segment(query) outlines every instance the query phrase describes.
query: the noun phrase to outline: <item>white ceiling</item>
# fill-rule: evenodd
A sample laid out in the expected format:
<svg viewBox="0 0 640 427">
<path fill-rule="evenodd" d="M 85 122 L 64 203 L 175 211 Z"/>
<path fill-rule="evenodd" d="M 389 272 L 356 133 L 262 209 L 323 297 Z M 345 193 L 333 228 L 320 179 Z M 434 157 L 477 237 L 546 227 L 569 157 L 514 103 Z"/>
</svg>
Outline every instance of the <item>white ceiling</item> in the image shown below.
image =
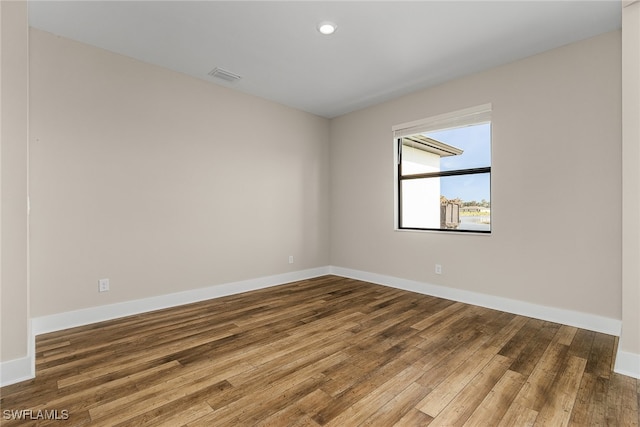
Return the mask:
<svg viewBox="0 0 640 427">
<path fill-rule="evenodd" d="M 30 26 L 102 48 L 322 116 L 331 118 L 411 92 L 619 28 L 621 24 L 621 5 L 619 0 L 593 1 L 566 0 L 436 1 L 67 1 L 29 1 Z M 241 80 L 231 83 L 207 75 L 216 66 L 242 76 Z M 316 25 L 325 19 L 337 23 L 338 29 L 331 37 L 317 33 Z"/>
</svg>

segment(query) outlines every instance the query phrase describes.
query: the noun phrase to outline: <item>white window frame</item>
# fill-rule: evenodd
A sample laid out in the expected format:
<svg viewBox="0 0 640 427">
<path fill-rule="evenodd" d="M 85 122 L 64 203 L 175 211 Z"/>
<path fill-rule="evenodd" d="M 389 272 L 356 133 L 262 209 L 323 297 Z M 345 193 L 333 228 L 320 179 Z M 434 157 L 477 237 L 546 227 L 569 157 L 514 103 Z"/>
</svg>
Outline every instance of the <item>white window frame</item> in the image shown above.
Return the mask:
<svg viewBox="0 0 640 427">
<path fill-rule="evenodd" d="M 400 191 L 399 186 L 400 180 L 398 174 L 398 164 L 400 160 L 399 154 L 401 147 L 398 142 L 401 138 L 418 134 L 467 126 L 485 123 L 492 121 L 492 104 L 488 103 L 421 119 L 392 126 L 393 141 L 394 179 L 394 231 L 403 231 L 431 232 L 453 234 L 474 234 L 490 236 L 493 230 L 493 224 L 490 232 L 480 232 L 469 230 L 460 230 L 452 233 L 452 230 L 438 229 L 424 229 L 400 228 L 400 210 L 399 205 Z"/>
</svg>

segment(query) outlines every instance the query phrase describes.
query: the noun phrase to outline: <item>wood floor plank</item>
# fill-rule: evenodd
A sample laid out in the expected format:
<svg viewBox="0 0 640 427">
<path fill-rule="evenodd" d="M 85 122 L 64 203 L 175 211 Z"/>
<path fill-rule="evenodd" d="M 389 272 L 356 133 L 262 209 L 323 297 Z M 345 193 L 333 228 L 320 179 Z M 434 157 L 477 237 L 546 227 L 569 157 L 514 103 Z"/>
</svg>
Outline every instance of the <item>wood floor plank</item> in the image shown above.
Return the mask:
<svg viewBox="0 0 640 427">
<path fill-rule="evenodd" d="M 200 401 L 194 405 L 187 407 L 183 410 L 178 410 L 170 414 L 162 415 L 157 416 L 148 420 L 136 420 L 139 422 L 138 426 L 153 427 L 173 427 L 186 424 L 188 423 L 204 417 L 213 413 L 213 410 L 207 403 Z"/>
<path fill-rule="evenodd" d="M 102 416 L 91 413 L 92 425 L 108 427 L 121 424 L 136 426 L 152 425 L 163 422 L 174 414 L 188 415 L 178 422 L 183 423 L 190 419 L 198 419 L 194 416 L 185 412 L 194 406 L 194 402 L 201 402 L 208 396 L 222 391 L 231 386 L 225 381 L 202 380 L 194 383 L 177 391 L 176 390 L 147 399 L 143 402 L 127 406 L 125 410 L 119 410 Z M 200 417 L 213 412 L 208 410 L 205 405 L 198 408 Z"/>
<path fill-rule="evenodd" d="M 89 410 L 93 420 L 104 419 L 105 426 L 116 417 L 124 420 L 129 419 L 161 406 L 171 401 L 204 388 L 210 388 L 218 390 L 223 390 L 232 386 L 225 380 L 226 370 L 245 370 L 245 366 L 236 364 L 232 366 L 227 366 L 225 372 L 220 372 L 207 376 L 203 369 L 199 371 L 193 371 L 186 375 L 182 375 L 151 387 L 142 389 L 138 392 L 105 403 Z"/>
<path fill-rule="evenodd" d="M 592 347 L 585 370 L 586 372 L 595 374 L 604 378 L 609 378 L 612 372 L 613 366 L 613 361 L 615 357 L 615 337 L 603 334 L 597 334 L 594 338 Z"/>
<path fill-rule="evenodd" d="M 298 425 L 301 423 L 307 426 L 310 422 L 313 425 L 320 425 L 311 419 L 309 415 L 316 408 L 324 406 L 331 400 L 330 396 L 320 389 L 317 389 L 304 396 L 294 403 L 289 405 L 269 416 L 258 421 L 254 427 L 284 426 L 289 425 Z"/>
<path fill-rule="evenodd" d="M 637 394 L 633 392 L 632 388 L 635 381 L 631 378 L 613 372 L 610 381 L 610 386 L 607 394 L 605 418 L 606 425 L 622 425 L 632 427 L 638 426 L 638 398 Z"/>
<path fill-rule="evenodd" d="M 216 410 L 210 417 L 201 419 L 193 425 L 212 425 L 216 423 L 224 425 L 254 425 L 262 418 L 270 416 L 281 410 L 293 401 L 297 401 L 316 390 L 323 380 L 320 372 L 328 366 L 335 362 L 331 356 L 297 370 L 301 375 L 292 373 L 268 384 L 258 390 L 252 395 L 245 395 L 234 401 Z"/>
<path fill-rule="evenodd" d="M 516 426 L 521 427 L 530 427 L 534 426 L 537 418 L 538 412 L 530 408 L 524 406 L 519 403 L 514 402 L 509 408 L 502 419 L 496 426 L 499 427 L 512 427 Z"/>
<path fill-rule="evenodd" d="M 518 334 L 527 323 L 529 319 L 524 317 L 510 314 L 506 316 L 501 316 L 502 323 L 498 323 L 499 327 L 494 331 L 484 333 L 490 333 L 490 338 L 487 342 L 487 344 L 500 348 L 500 354 L 501 354 L 513 360 L 513 358 L 506 355 L 502 354 L 502 350 L 508 342 L 510 342 L 513 337 Z"/>
<path fill-rule="evenodd" d="M 87 410 L 99 406 L 105 402 L 113 399 L 129 397 L 139 391 L 136 383 L 144 382 L 145 383 L 153 381 L 153 377 L 162 378 L 163 383 L 174 371 L 181 369 L 181 365 L 175 361 L 171 361 L 155 367 L 140 371 L 132 375 L 117 379 L 104 384 L 100 384 L 85 388 L 79 388 L 75 392 L 67 394 L 60 393 L 52 399 L 33 407 L 36 410 L 44 410 L 49 407 L 64 408 L 74 413 L 78 411 Z"/>
<path fill-rule="evenodd" d="M 484 346 L 472 354 L 461 364 L 446 378 L 440 383 L 415 407 L 424 412 L 432 417 L 437 418 L 440 413 L 472 380 L 475 377 L 496 357 L 497 349 L 491 346 Z M 499 356 L 502 362 L 511 361 L 503 356 Z"/>
<path fill-rule="evenodd" d="M 408 366 L 408 367 L 378 387 L 324 425 L 335 427 L 340 427 L 348 425 L 360 425 L 368 418 L 370 413 L 378 410 L 383 407 L 396 396 L 400 394 L 403 390 L 407 388 L 407 384 L 411 384 L 422 375 L 422 371 L 414 366 Z"/>
<path fill-rule="evenodd" d="M 537 412 L 544 406 L 549 395 L 549 391 L 557 374 L 567 355 L 568 346 L 556 343 L 549 346 L 532 372 L 527 381 L 516 397 L 516 403 L 525 408 L 528 408 Z"/>
<path fill-rule="evenodd" d="M 184 348 L 192 348 L 233 335 L 229 332 L 224 332 L 213 336 L 209 335 L 202 337 L 193 338 L 187 337 L 170 345 L 159 348 L 155 348 L 153 352 L 145 352 L 146 354 L 129 355 L 122 357 L 114 357 L 113 363 L 121 369 L 125 369 L 130 366 L 140 365 L 145 362 L 159 359 L 174 353 L 179 350 L 184 350 Z M 58 381 L 58 388 L 64 388 L 76 384 L 89 381 L 94 381 L 98 378 L 107 375 L 113 371 L 113 365 L 107 365 L 85 371 Z"/>
<path fill-rule="evenodd" d="M 486 345 L 487 337 L 480 335 L 474 335 L 472 340 L 464 342 L 459 342 L 460 346 L 455 347 L 436 362 L 424 366 L 425 373 L 417 382 L 422 385 L 429 388 L 434 389 L 452 373 L 457 371 L 459 367 L 469 360 L 470 356 L 478 351 Z M 485 350 L 492 351 L 494 347 L 488 346 Z M 460 351 L 463 347 L 466 351 Z"/>
<path fill-rule="evenodd" d="M 445 307 L 441 310 L 412 325 L 412 327 L 421 331 L 433 327 L 440 329 L 446 328 L 450 324 L 456 321 L 460 318 L 460 315 L 465 315 L 467 306 L 461 303 L 455 302 Z"/>
<path fill-rule="evenodd" d="M 395 427 L 407 427 L 424 426 L 428 426 L 434 419 L 428 415 L 417 409 L 413 408 L 407 412 L 404 416 L 393 425 Z"/>
<path fill-rule="evenodd" d="M 588 360 L 596 333 L 592 331 L 588 331 L 583 329 L 578 329 L 570 346 L 569 355 L 579 357 L 583 359 Z"/>
<path fill-rule="evenodd" d="M 545 321 L 527 318 L 522 318 L 524 322 L 514 335 L 512 335 L 509 340 L 505 343 L 501 349 L 500 354 L 516 361 L 521 354 L 525 353 L 525 349 L 532 341 L 539 342 L 539 340 L 533 340 L 537 336 Z M 548 340 L 551 341 L 551 335 Z"/>
<path fill-rule="evenodd" d="M 539 327 L 538 331 L 532 335 L 523 335 L 526 344 L 521 348 L 510 369 L 524 375 L 529 376 L 535 368 L 560 327 L 558 324 L 543 321 Z"/>
<path fill-rule="evenodd" d="M 605 417 L 604 403 L 606 399 L 606 395 L 609 381 L 590 373 L 585 372 L 581 378 L 581 382 L 568 425 L 577 427 L 591 425 L 603 425 Z"/>
<path fill-rule="evenodd" d="M 305 381 L 310 377 L 317 377 L 318 389 L 324 380 L 322 372 L 348 358 L 345 354 L 339 351 L 343 344 L 335 342 L 332 346 L 326 346 L 313 353 L 307 354 L 305 359 L 291 360 L 287 366 L 271 366 L 269 370 L 254 372 L 253 380 L 237 384 L 235 388 L 206 401 L 216 410 L 215 418 L 226 417 L 231 418 L 255 403 L 276 390 L 285 390 L 297 381 L 299 383 Z M 228 379 L 233 383 L 239 382 L 232 376 Z"/>
<path fill-rule="evenodd" d="M 428 393 L 428 389 L 412 381 L 410 384 L 383 406 L 374 412 L 368 411 L 369 415 L 362 423 L 363 426 L 388 426 L 397 425 L 407 413 L 417 411 L 414 406 Z M 425 418 L 432 419 L 425 414 Z"/>
<path fill-rule="evenodd" d="M 356 280 L 330 275 L 46 334 L 36 338 L 36 378 L 0 389 L 1 426 L 45 425 L 50 426 L 310 426 L 524 426 L 528 425 L 575 426 L 639 426 L 640 381 L 611 372 L 617 344 L 616 337 Z M 69 420 L 19 420 L 20 413 L 68 410 Z"/>
<path fill-rule="evenodd" d="M 458 387 L 459 391 L 438 414 L 430 424 L 430 426 L 439 426 L 444 427 L 453 425 L 458 426 L 463 425 L 477 408 L 486 396 L 497 383 L 507 370 L 512 360 L 500 355 L 494 355 L 488 363 L 480 369 L 477 375 L 463 387 Z"/>
<path fill-rule="evenodd" d="M 578 357 L 570 356 L 556 377 L 555 383 L 551 388 L 546 403 L 540 410 L 536 419 L 536 425 L 557 426 L 565 426 L 569 424 L 571 414 L 579 389 L 580 382 L 586 365 L 586 360 Z"/>
<path fill-rule="evenodd" d="M 476 409 L 464 423 L 464 427 L 481 427 L 498 425 L 505 415 L 511 406 L 514 399 L 526 381 L 526 377 L 518 372 L 507 370 L 494 386 L 484 397 Z"/>
<path fill-rule="evenodd" d="M 568 346 L 571 344 L 578 330 L 578 328 L 562 325 L 554 338 L 556 343 Z"/>
<path fill-rule="evenodd" d="M 380 361 L 381 365 L 374 371 L 365 375 L 358 381 L 334 397 L 331 404 L 319 410 L 312 418 L 322 425 L 327 423 L 375 389 L 387 381 L 391 378 L 404 370 L 407 366 L 420 357 L 420 352 L 416 350 L 402 354 L 400 357 L 394 357 L 391 351 L 387 352 Z"/>
<path fill-rule="evenodd" d="M 303 366 L 314 363 L 324 358 L 332 357 L 335 363 L 327 366 L 326 369 L 330 369 L 348 357 L 343 351 L 344 347 L 343 341 L 347 339 L 351 336 L 349 332 L 340 332 L 327 337 L 326 336 L 310 344 L 303 341 L 297 346 L 281 350 L 276 357 L 269 355 L 269 357 L 262 357 L 259 353 L 253 358 L 247 360 L 253 368 L 235 375 L 228 376 L 229 381 L 234 385 L 239 386 L 251 383 L 257 384 L 256 378 L 261 378 L 280 377 Z"/>
</svg>

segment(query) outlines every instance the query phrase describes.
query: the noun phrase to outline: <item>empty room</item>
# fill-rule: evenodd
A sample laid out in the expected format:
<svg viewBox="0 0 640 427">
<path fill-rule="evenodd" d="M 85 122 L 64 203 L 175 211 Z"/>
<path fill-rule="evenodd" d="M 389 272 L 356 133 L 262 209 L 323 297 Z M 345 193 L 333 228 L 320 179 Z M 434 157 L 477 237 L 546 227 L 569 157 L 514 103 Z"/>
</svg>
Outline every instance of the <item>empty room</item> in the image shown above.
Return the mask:
<svg viewBox="0 0 640 427">
<path fill-rule="evenodd" d="M 1 194 L 0 221 L 0 425 L 263 426 L 636 426 L 640 425 L 640 0 L 564 1 L 16 1 L 0 1 Z"/>
</svg>

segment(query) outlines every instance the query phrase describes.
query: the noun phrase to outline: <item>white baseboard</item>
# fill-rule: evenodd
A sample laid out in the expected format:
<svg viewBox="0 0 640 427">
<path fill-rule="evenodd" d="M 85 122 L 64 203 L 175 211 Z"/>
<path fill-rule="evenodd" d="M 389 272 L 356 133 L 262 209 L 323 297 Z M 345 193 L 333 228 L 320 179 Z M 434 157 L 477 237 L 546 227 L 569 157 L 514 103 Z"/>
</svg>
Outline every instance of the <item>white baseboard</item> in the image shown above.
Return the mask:
<svg viewBox="0 0 640 427">
<path fill-rule="evenodd" d="M 291 282 L 303 280 L 328 274 L 331 268 L 327 266 L 246 280 L 228 283 L 164 295 L 89 308 L 39 317 L 32 319 L 32 332 L 37 335 L 89 324 L 171 307 L 177 306 L 269 287 Z"/>
<path fill-rule="evenodd" d="M 34 359 L 33 355 L 29 355 L 24 357 L 7 361 L 0 364 L 0 386 L 8 385 L 34 378 L 34 373 L 32 370 L 32 363 Z"/>
<path fill-rule="evenodd" d="M 600 316 L 574 311 L 539 305 L 516 300 L 436 285 L 373 273 L 332 266 L 331 273 L 337 275 L 424 294 L 502 311 L 589 330 L 616 336 L 620 336 L 621 330 L 621 321 Z"/>
<path fill-rule="evenodd" d="M 27 352 L 27 356 L 3 362 L 0 362 L 0 387 L 24 381 L 29 380 L 35 377 L 35 335 L 30 334 Z"/>
<path fill-rule="evenodd" d="M 614 372 L 635 378 L 640 380 L 640 354 L 637 354 L 618 350 L 616 357 L 615 363 Z"/>
</svg>

